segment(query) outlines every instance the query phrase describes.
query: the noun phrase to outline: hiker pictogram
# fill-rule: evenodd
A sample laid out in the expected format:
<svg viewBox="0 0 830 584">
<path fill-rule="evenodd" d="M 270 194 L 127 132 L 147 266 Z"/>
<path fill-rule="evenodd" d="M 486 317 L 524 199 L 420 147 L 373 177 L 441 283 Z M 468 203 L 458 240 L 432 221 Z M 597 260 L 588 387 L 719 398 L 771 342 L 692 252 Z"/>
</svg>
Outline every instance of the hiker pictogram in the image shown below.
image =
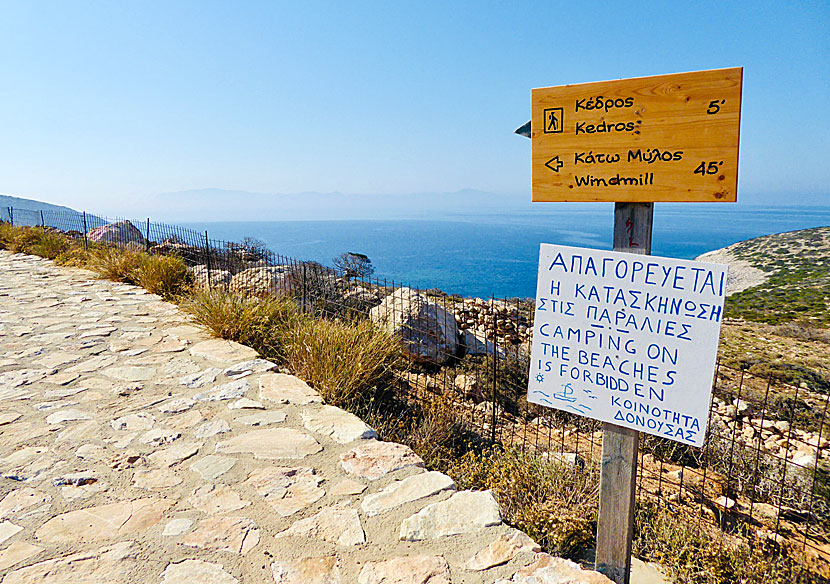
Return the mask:
<svg viewBox="0 0 830 584">
<path fill-rule="evenodd" d="M 564 119 L 563 107 L 544 109 L 544 133 L 560 133 L 563 131 Z"/>
</svg>

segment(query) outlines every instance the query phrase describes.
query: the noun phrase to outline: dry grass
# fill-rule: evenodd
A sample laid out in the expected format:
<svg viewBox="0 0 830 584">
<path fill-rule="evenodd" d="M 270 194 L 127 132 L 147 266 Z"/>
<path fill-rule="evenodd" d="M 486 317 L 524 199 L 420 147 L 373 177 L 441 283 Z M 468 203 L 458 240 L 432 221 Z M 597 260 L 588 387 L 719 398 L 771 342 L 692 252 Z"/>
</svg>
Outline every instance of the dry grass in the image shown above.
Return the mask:
<svg viewBox="0 0 830 584">
<path fill-rule="evenodd" d="M 460 458 L 448 471 L 460 488 L 491 489 L 498 499 L 505 521 L 526 532 L 548 551 L 573 558 L 580 556 L 593 543 L 598 506 L 599 469 L 590 465 L 580 468 L 550 460 L 515 449 L 479 454 L 470 453 Z"/>
<path fill-rule="evenodd" d="M 640 501 L 638 505 L 635 533 L 634 552 L 637 557 L 658 562 L 670 569 L 672 581 L 682 584 L 728 584 L 739 583 L 766 584 L 815 584 L 826 583 L 828 579 L 802 568 L 799 558 L 790 558 L 774 549 L 774 545 L 760 543 L 752 548 L 746 545 L 735 545 L 723 538 L 716 538 L 702 531 L 694 519 L 681 517 L 651 502 Z"/>
<path fill-rule="evenodd" d="M 135 283 L 153 293 L 168 299 L 174 299 L 189 290 L 192 280 L 191 275 L 183 259 L 177 256 L 154 255 L 143 253 L 135 277 Z"/>
<path fill-rule="evenodd" d="M 397 338 L 367 321 L 355 323 L 309 318 L 304 318 L 294 327 L 286 344 L 286 356 L 292 371 L 316 388 L 329 404 L 358 411 L 373 402 L 378 394 L 386 389 L 392 377 L 392 372 L 402 361 L 401 345 Z"/>
<path fill-rule="evenodd" d="M 98 273 L 101 278 L 133 284 L 137 284 L 137 274 L 142 262 L 145 252 L 129 248 L 106 247 L 100 249 L 89 258 L 89 267 Z"/>
<path fill-rule="evenodd" d="M 284 345 L 301 318 L 298 307 L 289 299 L 279 296 L 261 298 L 239 295 L 219 289 L 207 289 L 197 288 L 182 302 L 182 308 L 193 314 L 197 321 L 205 326 L 217 337 L 236 341 L 253 347 L 264 356 L 281 361 L 285 360 Z"/>
<path fill-rule="evenodd" d="M 14 252 L 31 254 L 50 259 L 54 259 L 70 248 L 70 239 L 64 235 L 36 227 L 13 227 L 7 224 L 3 224 L 0 228 L 0 246 Z"/>
</svg>

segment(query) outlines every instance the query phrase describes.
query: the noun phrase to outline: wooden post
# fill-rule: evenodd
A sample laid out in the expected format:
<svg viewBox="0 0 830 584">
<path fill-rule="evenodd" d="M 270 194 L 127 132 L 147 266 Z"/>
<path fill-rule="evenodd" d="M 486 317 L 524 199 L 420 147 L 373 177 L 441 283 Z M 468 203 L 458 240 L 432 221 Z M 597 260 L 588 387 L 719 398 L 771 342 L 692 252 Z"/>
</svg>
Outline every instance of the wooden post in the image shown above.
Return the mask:
<svg viewBox="0 0 830 584">
<path fill-rule="evenodd" d="M 597 532 L 596 569 L 618 584 L 629 584 L 634 520 L 639 432 L 605 422 L 603 428 L 599 512 Z M 614 251 L 649 255 L 651 251 L 653 212 L 654 203 L 616 203 L 614 222 Z"/>
</svg>

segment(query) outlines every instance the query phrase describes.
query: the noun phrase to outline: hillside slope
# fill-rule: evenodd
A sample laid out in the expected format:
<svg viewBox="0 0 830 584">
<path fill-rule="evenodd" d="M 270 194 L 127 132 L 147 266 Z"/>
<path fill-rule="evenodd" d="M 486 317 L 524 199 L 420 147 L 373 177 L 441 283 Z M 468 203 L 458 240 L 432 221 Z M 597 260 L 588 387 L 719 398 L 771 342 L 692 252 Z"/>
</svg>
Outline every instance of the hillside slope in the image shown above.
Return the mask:
<svg viewBox="0 0 830 584">
<path fill-rule="evenodd" d="M 830 327 L 830 227 L 815 228 L 765 236 L 737 243 L 726 248 L 705 254 L 698 259 L 730 264 L 731 294 L 727 301 L 727 317 L 771 324 L 798 323 L 808 326 Z"/>
<path fill-rule="evenodd" d="M 29 199 L 22 198 L 4 194 L 0 194 L 0 208 L 12 207 L 16 209 L 32 210 L 37 211 L 43 210 L 46 211 L 66 212 L 77 213 L 79 212 L 65 206 L 57 205 Z"/>
</svg>

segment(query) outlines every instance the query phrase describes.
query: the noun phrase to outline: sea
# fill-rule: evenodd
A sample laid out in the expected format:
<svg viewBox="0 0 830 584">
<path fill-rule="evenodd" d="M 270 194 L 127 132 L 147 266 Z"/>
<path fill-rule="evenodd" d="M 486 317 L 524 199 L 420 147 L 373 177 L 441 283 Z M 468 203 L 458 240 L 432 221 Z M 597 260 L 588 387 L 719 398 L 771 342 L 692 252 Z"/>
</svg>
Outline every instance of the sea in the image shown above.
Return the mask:
<svg viewBox="0 0 830 584">
<path fill-rule="evenodd" d="M 208 232 L 211 239 L 237 241 L 248 236 L 260 240 L 276 253 L 301 260 L 312 260 L 330 266 L 334 258 L 345 252 L 363 253 L 372 260 L 376 278 L 423 289 L 438 288 L 447 293 L 470 297 L 525 298 L 535 296 L 540 243 L 548 243 L 607 250 L 612 248 L 613 205 L 604 204 L 575 208 L 542 207 L 530 211 L 453 213 L 425 218 L 306 221 L 247 221 L 182 223 L 185 227 Z M 830 226 L 830 207 L 668 204 L 655 206 L 653 229 L 652 255 L 690 260 L 706 252 L 759 236 L 821 226 Z"/>
</svg>

